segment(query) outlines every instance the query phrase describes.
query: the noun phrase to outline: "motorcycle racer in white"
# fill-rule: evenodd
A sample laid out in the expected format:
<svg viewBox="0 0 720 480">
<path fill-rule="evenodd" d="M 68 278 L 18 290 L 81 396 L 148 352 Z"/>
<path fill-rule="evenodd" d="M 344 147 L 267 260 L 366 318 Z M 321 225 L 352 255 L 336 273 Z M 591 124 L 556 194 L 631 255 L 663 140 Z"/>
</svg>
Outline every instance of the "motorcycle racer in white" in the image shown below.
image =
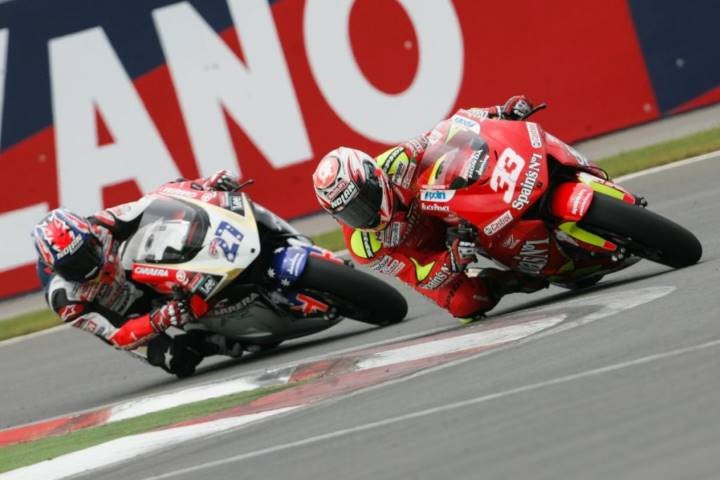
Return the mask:
<svg viewBox="0 0 720 480">
<path fill-rule="evenodd" d="M 132 350 L 146 345 L 148 362 L 180 377 L 190 375 L 205 356 L 220 354 L 239 356 L 242 351 L 240 344 L 230 344 L 224 337 L 193 331 L 172 337 L 165 333 L 169 327 L 180 327 L 196 319 L 186 299 L 178 298 L 160 302 L 149 288 L 131 281 L 121 264 L 119 251 L 122 243 L 137 231 L 143 213 L 149 202 L 146 196 L 139 200 L 103 210 L 86 219 L 62 208 L 53 210 L 36 225 L 33 232 L 34 243 L 39 255 L 38 271 L 46 290 L 46 298 L 50 307 L 66 323 L 94 334 L 110 345 L 122 350 Z M 191 181 L 181 180 L 175 182 L 198 190 L 217 191 L 233 191 L 239 188 L 238 180 L 229 171 L 221 170 L 212 176 Z"/>
</svg>

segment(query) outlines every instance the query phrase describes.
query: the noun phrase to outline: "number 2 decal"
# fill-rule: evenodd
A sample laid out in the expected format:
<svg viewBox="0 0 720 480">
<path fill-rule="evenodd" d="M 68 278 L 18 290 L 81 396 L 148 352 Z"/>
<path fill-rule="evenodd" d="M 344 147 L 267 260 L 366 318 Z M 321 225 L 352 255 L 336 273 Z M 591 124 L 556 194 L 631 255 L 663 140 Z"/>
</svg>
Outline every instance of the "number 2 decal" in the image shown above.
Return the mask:
<svg viewBox="0 0 720 480">
<path fill-rule="evenodd" d="M 504 190 L 503 199 L 505 203 L 511 203 L 515 190 L 517 180 L 525 164 L 525 160 L 511 148 L 506 148 L 499 157 L 491 176 L 490 183 L 491 188 L 496 192 Z"/>
<path fill-rule="evenodd" d="M 214 232 L 215 238 L 213 242 L 222 250 L 225 257 L 229 262 L 235 262 L 240 244 L 244 236 L 239 230 L 229 223 L 225 221 L 222 221 Z"/>
</svg>

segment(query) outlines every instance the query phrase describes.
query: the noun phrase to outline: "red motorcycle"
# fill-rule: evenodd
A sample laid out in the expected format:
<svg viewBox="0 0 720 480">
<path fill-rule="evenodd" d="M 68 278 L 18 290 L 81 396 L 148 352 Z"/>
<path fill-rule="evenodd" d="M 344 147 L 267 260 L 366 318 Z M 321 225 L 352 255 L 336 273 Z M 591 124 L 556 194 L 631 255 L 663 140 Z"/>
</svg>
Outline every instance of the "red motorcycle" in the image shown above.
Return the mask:
<svg viewBox="0 0 720 480">
<path fill-rule="evenodd" d="M 671 221 L 646 209 L 647 202 L 609 179 L 605 172 L 571 147 L 545 131 L 536 123 L 525 121 L 486 120 L 480 123 L 462 111 L 435 127 L 430 136 L 431 145 L 422 159 L 419 180 L 419 207 L 425 214 L 440 217 L 447 223 L 471 234 L 483 255 L 511 269 L 533 276 L 547 278 L 551 283 L 569 288 L 581 288 L 596 284 L 605 274 L 625 268 L 643 258 L 676 268 L 694 265 L 702 255 L 702 245 L 691 232 Z"/>
</svg>

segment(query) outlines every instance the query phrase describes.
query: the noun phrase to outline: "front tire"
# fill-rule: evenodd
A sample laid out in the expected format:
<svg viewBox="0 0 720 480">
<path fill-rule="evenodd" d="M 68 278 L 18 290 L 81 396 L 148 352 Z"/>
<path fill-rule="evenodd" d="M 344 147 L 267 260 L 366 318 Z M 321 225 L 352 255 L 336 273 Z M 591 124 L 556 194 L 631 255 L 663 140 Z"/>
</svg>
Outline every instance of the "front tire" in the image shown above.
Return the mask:
<svg viewBox="0 0 720 480">
<path fill-rule="evenodd" d="M 605 195 L 595 193 L 590 207 L 585 216 L 580 222 L 581 226 L 625 247 L 632 253 L 644 258 L 675 268 L 680 268 L 696 264 L 702 255 L 702 247 L 696 236 L 683 227 L 662 216 L 645 209 Z"/>
<path fill-rule="evenodd" d="M 320 299 L 336 308 L 340 315 L 374 325 L 383 326 L 400 322 L 406 317 L 408 306 L 406 300 L 396 289 L 382 281 L 368 274 L 351 267 L 309 256 L 304 271 L 296 283 L 296 287 L 311 293 L 313 297 Z"/>
</svg>

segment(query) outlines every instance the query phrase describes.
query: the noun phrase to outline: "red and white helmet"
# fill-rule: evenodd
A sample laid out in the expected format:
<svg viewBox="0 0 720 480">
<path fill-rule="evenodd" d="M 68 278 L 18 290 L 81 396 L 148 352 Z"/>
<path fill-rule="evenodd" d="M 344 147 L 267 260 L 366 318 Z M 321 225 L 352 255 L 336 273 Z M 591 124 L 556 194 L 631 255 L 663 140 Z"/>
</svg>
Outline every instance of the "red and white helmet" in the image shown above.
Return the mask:
<svg viewBox="0 0 720 480">
<path fill-rule="evenodd" d="M 322 158 L 313 175 L 315 193 L 321 206 L 334 217 L 350 227 L 368 230 L 382 230 L 388 225 L 393 213 L 393 194 L 386 174 L 369 155 L 359 150 L 343 147 L 339 147 Z"/>
</svg>

